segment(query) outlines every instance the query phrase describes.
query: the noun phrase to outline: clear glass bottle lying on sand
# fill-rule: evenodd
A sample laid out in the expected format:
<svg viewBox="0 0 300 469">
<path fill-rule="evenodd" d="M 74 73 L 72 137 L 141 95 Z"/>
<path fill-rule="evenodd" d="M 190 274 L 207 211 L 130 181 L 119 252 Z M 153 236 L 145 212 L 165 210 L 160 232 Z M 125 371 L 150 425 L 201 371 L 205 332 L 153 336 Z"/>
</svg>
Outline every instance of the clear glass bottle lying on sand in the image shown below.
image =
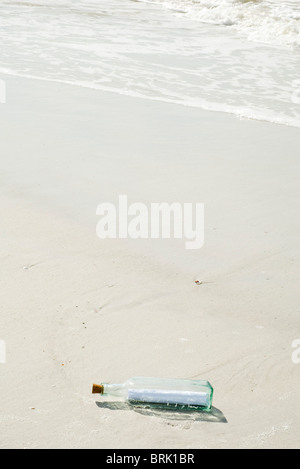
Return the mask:
<svg viewBox="0 0 300 469">
<path fill-rule="evenodd" d="M 149 407 L 164 408 L 180 410 L 193 410 L 208 411 L 212 408 L 213 389 L 208 381 L 200 380 L 166 379 L 156 378 L 134 377 L 121 384 L 109 384 L 105 383 L 98 385 L 94 383 L 92 392 L 104 395 L 118 397 L 130 404 L 145 407 Z"/>
</svg>

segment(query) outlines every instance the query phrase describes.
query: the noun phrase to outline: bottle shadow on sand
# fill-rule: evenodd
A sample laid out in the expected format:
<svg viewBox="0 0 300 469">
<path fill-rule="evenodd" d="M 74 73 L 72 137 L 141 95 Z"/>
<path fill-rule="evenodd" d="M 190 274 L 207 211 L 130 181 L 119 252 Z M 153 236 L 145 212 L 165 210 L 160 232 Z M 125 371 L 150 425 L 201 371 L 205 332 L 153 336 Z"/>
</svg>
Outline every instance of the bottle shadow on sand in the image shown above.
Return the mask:
<svg viewBox="0 0 300 469">
<path fill-rule="evenodd" d="M 134 406 L 127 403 L 121 402 L 99 402 L 99 401 L 95 404 L 101 409 L 108 409 L 114 411 L 133 411 L 140 414 L 147 416 L 152 416 L 157 417 L 168 420 L 176 420 L 181 421 L 186 420 L 199 421 L 203 421 L 215 423 L 226 423 L 228 422 L 225 416 L 218 408 L 212 407 L 210 411 L 179 410 L 177 411 L 173 409 L 159 409 L 143 407 Z"/>
</svg>

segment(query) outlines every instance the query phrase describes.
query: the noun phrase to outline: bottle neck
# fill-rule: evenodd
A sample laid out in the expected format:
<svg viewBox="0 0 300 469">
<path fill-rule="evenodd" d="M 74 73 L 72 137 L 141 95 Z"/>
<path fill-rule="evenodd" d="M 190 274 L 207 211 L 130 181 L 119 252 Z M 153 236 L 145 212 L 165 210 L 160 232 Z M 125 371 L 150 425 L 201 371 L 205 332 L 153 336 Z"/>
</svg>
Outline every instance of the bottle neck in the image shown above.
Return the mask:
<svg viewBox="0 0 300 469">
<path fill-rule="evenodd" d="M 126 389 L 124 384 L 108 384 L 104 383 L 103 386 L 103 395 L 107 395 L 123 397 L 126 395 Z"/>
</svg>

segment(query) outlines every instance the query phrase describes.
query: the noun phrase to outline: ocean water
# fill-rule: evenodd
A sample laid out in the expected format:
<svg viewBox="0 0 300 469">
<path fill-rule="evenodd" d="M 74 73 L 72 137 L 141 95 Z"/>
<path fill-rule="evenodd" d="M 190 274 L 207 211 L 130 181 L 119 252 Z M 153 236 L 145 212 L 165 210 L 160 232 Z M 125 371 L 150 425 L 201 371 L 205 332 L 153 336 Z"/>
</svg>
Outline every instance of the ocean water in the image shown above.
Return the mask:
<svg viewBox="0 0 300 469">
<path fill-rule="evenodd" d="M 148 99 L 159 100 L 216 111 L 231 113 L 241 117 L 300 127 L 300 0 L 76 0 L 0 0 L 0 73 L 68 83 L 75 86 L 83 86 Z"/>
</svg>

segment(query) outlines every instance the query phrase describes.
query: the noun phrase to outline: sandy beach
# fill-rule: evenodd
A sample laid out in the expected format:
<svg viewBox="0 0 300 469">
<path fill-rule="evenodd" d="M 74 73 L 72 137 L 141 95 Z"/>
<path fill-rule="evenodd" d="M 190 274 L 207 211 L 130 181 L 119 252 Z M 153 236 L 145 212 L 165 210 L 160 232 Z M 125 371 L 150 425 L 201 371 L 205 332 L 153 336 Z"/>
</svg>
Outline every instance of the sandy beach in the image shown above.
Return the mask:
<svg viewBox="0 0 300 469">
<path fill-rule="evenodd" d="M 0 105 L 1 138 L 0 207 L 1 224 L 0 265 L 0 338 L 6 343 L 6 363 L 0 364 L 0 448 L 297 448 L 300 436 L 299 411 L 300 364 L 292 362 L 292 342 L 300 336 L 299 289 L 296 280 L 299 276 L 299 129 L 239 118 L 226 114 L 50 82 L 1 75 L 7 86 L 7 103 Z M 98 203 L 116 202 L 120 194 L 126 194 L 131 202 L 205 203 L 205 241 L 202 249 L 186 250 L 183 240 L 143 239 L 99 239 L 96 235 Z M 214 388 L 213 410 L 209 415 L 140 410 L 91 393 L 93 382 L 122 382 L 132 376 L 207 379 Z"/>
</svg>

